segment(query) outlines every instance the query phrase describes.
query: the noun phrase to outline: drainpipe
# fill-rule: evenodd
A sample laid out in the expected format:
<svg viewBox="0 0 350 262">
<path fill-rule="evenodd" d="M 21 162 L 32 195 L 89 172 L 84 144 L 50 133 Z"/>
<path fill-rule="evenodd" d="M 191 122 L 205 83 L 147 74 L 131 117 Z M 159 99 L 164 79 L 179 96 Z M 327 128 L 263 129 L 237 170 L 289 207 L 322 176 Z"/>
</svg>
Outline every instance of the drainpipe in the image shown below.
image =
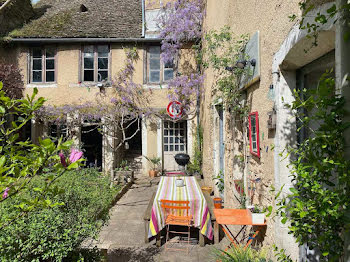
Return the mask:
<svg viewBox="0 0 350 262">
<path fill-rule="evenodd" d="M 343 19 L 338 19 L 336 26 L 336 46 L 335 50 L 336 68 L 336 81 L 337 87 L 340 91 L 342 95 L 345 99 L 345 103 L 346 109 L 350 109 L 350 91 L 349 80 L 346 79 L 350 74 L 350 40 L 347 41 L 344 39 L 345 33 L 350 33 L 350 29 L 349 25 L 350 21 L 350 16 L 349 12 L 344 11 L 342 14 Z M 350 230 L 346 229 L 344 233 L 344 248 L 345 250 L 344 261 L 350 262 Z M 344 132 L 345 146 L 345 157 L 349 162 L 350 158 L 350 127 Z M 349 3 L 347 0 L 336 0 L 337 9 Z M 350 122 L 350 116 L 346 115 L 344 118 L 344 122 Z M 346 211 L 350 214 L 350 209 Z"/>
</svg>

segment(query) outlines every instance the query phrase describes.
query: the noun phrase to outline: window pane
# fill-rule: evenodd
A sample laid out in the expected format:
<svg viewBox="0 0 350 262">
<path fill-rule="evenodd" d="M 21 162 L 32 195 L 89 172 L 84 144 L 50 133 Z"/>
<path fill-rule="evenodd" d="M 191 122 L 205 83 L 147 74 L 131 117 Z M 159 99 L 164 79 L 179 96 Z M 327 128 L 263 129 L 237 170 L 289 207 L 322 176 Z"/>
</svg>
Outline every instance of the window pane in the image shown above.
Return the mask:
<svg viewBox="0 0 350 262">
<path fill-rule="evenodd" d="M 98 71 L 98 81 L 107 80 L 108 78 L 108 71 Z"/>
<path fill-rule="evenodd" d="M 93 56 L 94 51 L 94 47 L 92 46 L 85 46 L 84 49 L 84 58 L 85 56 L 87 57 L 91 57 L 91 55 Z"/>
<path fill-rule="evenodd" d="M 54 82 L 55 81 L 54 76 L 55 74 L 54 73 L 56 72 L 52 71 L 47 71 L 46 74 L 46 82 Z"/>
<path fill-rule="evenodd" d="M 168 81 L 172 79 L 173 79 L 173 71 L 172 69 L 170 70 L 168 69 L 164 71 L 164 81 Z"/>
<path fill-rule="evenodd" d="M 54 58 L 55 54 L 55 50 L 53 48 L 49 48 L 47 49 L 46 50 L 46 58 Z"/>
<path fill-rule="evenodd" d="M 92 70 L 84 70 L 84 81 L 94 81 L 94 71 Z"/>
<path fill-rule="evenodd" d="M 164 137 L 164 143 L 168 144 L 166 143 L 168 143 L 168 138 L 166 137 Z"/>
<path fill-rule="evenodd" d="M 34 48 L 33 51 L 33 58 L 41 58 L 42 56 L 42 52 L 41 48 Z"/>
<path fill-rule="evenodd" d="M 94 67 L 94 59 L 93 57 L 91 58 L 84 58 L 84 68 L 87 69 L 93 69 Z"/>
<path fill-rule="evenodd" d="M 166 144 L 164 147 L 164 151 L 168 151 L 168 146 Z"/>
<path fill-rule="evenodd" d="M 160 59 L 150 59 L 150 69 L 153 70 L 160 70 Z"/>
<path fill-rule="evenodd" d="M 174 141 L 173 137 L 170 137 L 170 139 L 169 143 L 172 144 L 174 143 Z"/>
<path fill-rule="evenodd" d="M 33 70 L 42 70 L 42 60 L 40 59 L 33 59 Z"/>
<path fill-rule="evenodd" d="M 169 69 L 173 69 L 174 65 L 172 61 L 170 62 L 165 63 L 164 68 Z"/>
<path fill-rule="evenodd" d="M 49 69 L 54 69 L 55 68 L 54 65 L 55 64 L 53 59 L 47 59 L 46 62 L 46 69 L 51 70 Z"/>
<path fill-rule="evenodd" d="M 33 82 L 42 82 L 42 71 L 33 71 Z"/>
<path fill-rule="evenodd" d="M 175 139 L 175 143 L 179 143 L 180 141 L 180 140 L 177 136 Z"/>
<path fill-rule="evenodd" d="M 164 135 L 168 135 L 168 130 L 164 130 Z"/>
<path fill-rule="evenodd" d="M 173 130 L 170 130 L 170 135 L 173 136 L 173 132 L 174 134 Z"/>
<path fill-rule="evenodd" d="M 160 82 L 160 71 L 151 71 L 150 74 L 150 82 L 154 82 L 156 83 Z"/>
<path fill-rule="evenodd" d="M 180 147 L 180 151 L 184 151 L 184 145 L 181 145 Z"/>
<path fill-rule="evenodd" d="M 168 126 L 168 122 L 164 122 L 164 128 L 167 128 Z"/>
<path fill-rule="evenodd" d="M 173 128 L 174 127 L 174 123 L 172 122 L 170 122 L 169 125 L 170 128 Z"/>
<path fill-rule="evenodd" d="M 98 69 L 108 69 L 108 58 L 98 58 Z"/>
<path fill-rule="evenodd" d="M 154 46 L 156 47 L 150 47 L 149 51 L 150 53 L 150 57 L 153 58 L 159 58 L 160 56 L 160 47 L 158 46 Z"/>
<path fill-rule="evenodd" d="M 184 128 L 184 123 L 182 121 L 180 124 L 180 128 Z"/>
<path fill-rule="evenodd" d="M 170 150 L 168 151 L 174 151 L 174 146 L 172 145 L 171 144 L 169 148 Z"/>
<path fill-rule="evenodd" d="M 98 57 L 108 57 L 109 51 L 109 46 L 107 45 L 102 45 L 97 47 Z"/>
<path fill-rule="evenodd" d="M 175 145 L 175 151 L 179 151 L 179 146 L 177 145 Z"/>
</svg>

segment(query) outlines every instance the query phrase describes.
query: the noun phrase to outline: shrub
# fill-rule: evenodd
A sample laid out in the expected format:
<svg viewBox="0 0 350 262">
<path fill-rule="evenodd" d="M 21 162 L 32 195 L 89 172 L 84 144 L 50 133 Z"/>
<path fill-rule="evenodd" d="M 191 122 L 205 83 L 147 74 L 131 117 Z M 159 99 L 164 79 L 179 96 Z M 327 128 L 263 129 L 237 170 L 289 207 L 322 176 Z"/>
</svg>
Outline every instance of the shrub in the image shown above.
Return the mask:
<svg viewBox="0 0 350 262">
<path fill-rule="evenodd" d="M 23 97 L 24 87 L 24 85 L 20 71 L 15 65 L 11 64 L 7 64 L 0 62 L 0 81 L 3 82 L 3 89 L 8 97 L 15 99 L 18 99 Z"/>
<path fill-rule="evenodd" d="M 217 260 L 217 261 L 226 262 L 272 262 L 272 260 L 268 259 L 265 250 L 262 250 L 258 251 L 249 247 L 245 249 L 242 247 L 235 247 L 230 249 L 226 252 L 221 250 L 214 250 L 214 255 Z"/>
<path fill-rule="evenodd" d="M 79 261 L 83 258 L 87 261 L 98 261 L 98 255 L 96 251 L 88 252 L 81 250 L 80 246 L 84 239 L 96 236 L 100 228 L 107 219 L 110 206 L 118 188 L 110 188 L 109 178 L 102 175 L 95 169 L 82 169 L 84 170 L 67 172 L 55 182 L 55 186 L 60 189 L 64 189 L 58 194 L 52 194 L 48 196 L 49 200 L 62 203 L 62 204 L 49 209 L 35 210 L 27 215 L 16 219 L 15 221 L 0 231 L 0 261 Z M 15 197 L 8 201 L 4 207 L 0 211 L 1 216 L 6 216 L 9 212 L 14 212 L 13 207 L 18 199 Z M 35 187 L 40 185 L 45 178 L 39 177 L 34 180 L 32 188 L 20 193 L 21 194 L 35 195 Z"/>
</svg>

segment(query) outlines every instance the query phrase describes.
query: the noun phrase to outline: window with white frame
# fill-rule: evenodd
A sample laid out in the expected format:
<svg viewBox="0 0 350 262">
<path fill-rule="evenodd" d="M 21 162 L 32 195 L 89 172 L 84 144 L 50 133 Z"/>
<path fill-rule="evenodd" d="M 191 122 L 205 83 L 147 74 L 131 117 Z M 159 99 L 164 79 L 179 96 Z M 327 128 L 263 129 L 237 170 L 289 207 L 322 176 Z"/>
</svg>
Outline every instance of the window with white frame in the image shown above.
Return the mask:
<svg viewBox="0 0 350 262">
<path fill-rule="evenodd" d="M 99 82 L 110 79 L 109 78 L 110 47 L 107 45 L 89 45 L 83 47 L 82 56 L 82 82 Z"/>
<path fill-rule="evenodd" d="M 148 48 L 147 67 L 147 82 L 153 84 L 157 84 L 166 82 L 172 79 L 174 75 L 174 66 L 173 62 L 163 63 L 161 60 L 160 53 L 161 55 L 161 50 L 160 46 L 151 46 Z"/>
<path fill-rule="evenodd" d="M 53 47 L 34 47 L 31 51 L 30 82 L 35 83 L 54 83 L 56 80 L 56 74 L 55 70 L 56 66 L 55 63 L 56 53 L 56 49 Z"/>
</svg>

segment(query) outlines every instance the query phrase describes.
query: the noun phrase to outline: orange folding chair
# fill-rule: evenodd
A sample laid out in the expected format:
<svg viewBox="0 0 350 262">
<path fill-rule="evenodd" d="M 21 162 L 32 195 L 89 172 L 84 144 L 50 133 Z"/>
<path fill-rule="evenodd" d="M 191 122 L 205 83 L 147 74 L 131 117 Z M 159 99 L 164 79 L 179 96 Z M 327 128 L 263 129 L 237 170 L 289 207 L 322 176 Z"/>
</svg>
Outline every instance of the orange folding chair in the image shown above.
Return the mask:
<svg viewBox="0 0 350 262">
<path fill-rule="evenodd" d="M 187 243 L 187 252 L 188 254 L 190 243 L 190 228 L 192 225 L 192 217 L 189 213 L 190 206 L 189 205 L 189 201 L 181 201 L 165 200 L 161 200 L 161 206 L 163 210 L 164 214 L 166 229 L 167 230 L 166 234 L 166 238 L 165 249 L 180 250 L 182 251 L 184 249 L 168 248 L 169 243 Z M 187 235 L 187 241 L 183 241 L 179 240 L 177 241 L 173 241 L 169 239 L 169 233 L 175 233 L 180 234 Z M 188 226 L 188 232 L 175 231 L 171 231 L 170 228 L 171 225 L 176 226 Z"/>
</svg>

